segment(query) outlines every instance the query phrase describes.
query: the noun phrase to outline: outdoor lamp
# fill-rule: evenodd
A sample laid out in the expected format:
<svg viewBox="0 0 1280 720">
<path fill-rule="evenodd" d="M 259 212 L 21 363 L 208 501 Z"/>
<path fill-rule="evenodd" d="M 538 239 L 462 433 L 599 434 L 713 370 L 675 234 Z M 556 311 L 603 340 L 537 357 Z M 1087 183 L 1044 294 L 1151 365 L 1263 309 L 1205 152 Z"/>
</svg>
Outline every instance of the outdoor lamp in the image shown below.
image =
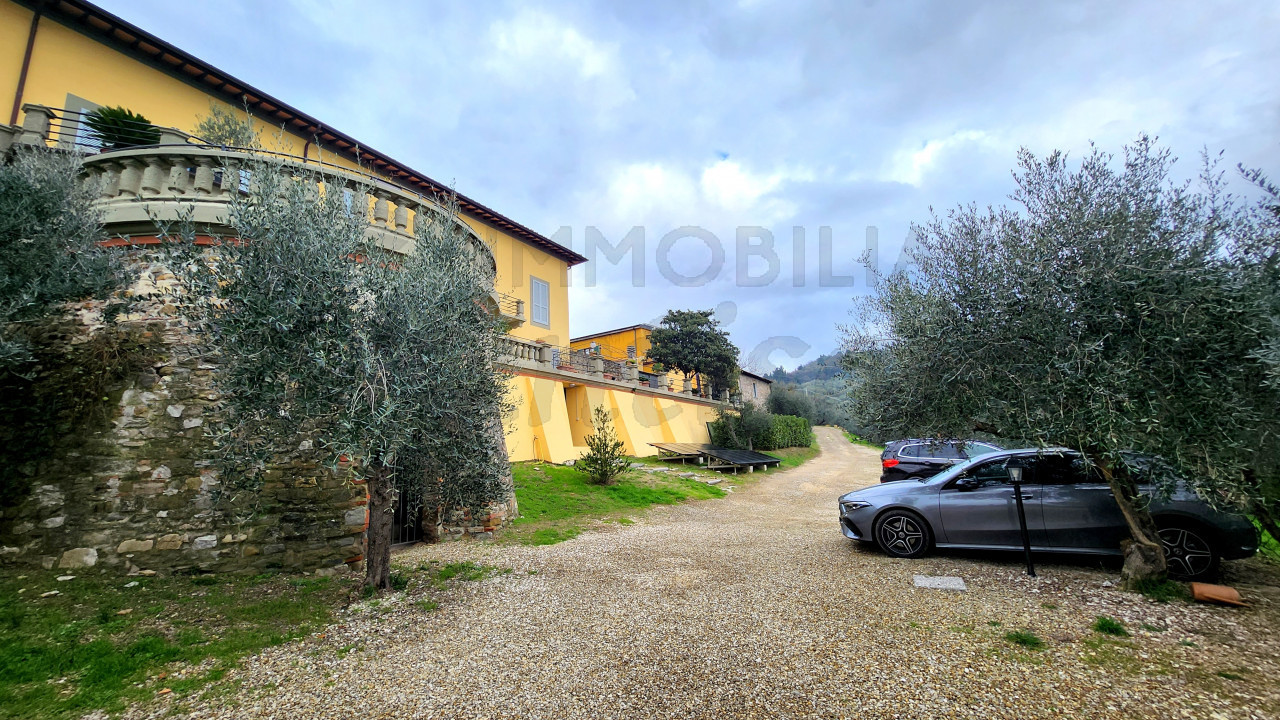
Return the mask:
<svg viewBox="0 0 1280 720">
<path fill-rule="evenodd" d="M 1022 482 L 1024 466 L 1022 459 L 1018 457 L 1012 457 L 1007 463 L 1006 467 L 1010 483 L 1014 485 L 1020 485 Z"/>
<path fill-rule="evenodd" d="M 1014 488 L 1013 495 L 1016 501 L 1016 505 L 1027 568 L 1027 574 L 1032 577 L 1036 576 L 1032 560 L 1030 539 L 1025 514 L 1024 498 L 1021 486 L 1025 467 L 1023 459 L 1015 456 L 1009 459 L 1006 464 L 1006 468 L 1010 483 Z"/>
</svg>

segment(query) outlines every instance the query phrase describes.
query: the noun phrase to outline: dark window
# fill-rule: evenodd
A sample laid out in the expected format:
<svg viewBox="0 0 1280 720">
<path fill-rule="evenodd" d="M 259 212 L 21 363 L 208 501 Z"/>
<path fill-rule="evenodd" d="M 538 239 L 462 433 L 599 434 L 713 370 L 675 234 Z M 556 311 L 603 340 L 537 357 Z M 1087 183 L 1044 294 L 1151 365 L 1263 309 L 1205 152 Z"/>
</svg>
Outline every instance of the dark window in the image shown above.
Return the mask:
<svg viewBox="0 0 1280 720">
<path fill-rule="evenodd" d="M 1003 485 L 1008 484 L 1007 458 L 980 464 L 970 470 L 966 474 L 978 481 L 980 487 Z"/>
<path fill-rule="evenodd" d="M 1077 458 L 1058 455 L 1047 455 L 1033 459 L 1030 464 L 1035 470 L 1028 479 L 1033 482 L 1046 485 L 1065 485 L 1083 481 L 1082 472 L 1084 468 L 1076 465 Z"/>
<path fill-rule="evenodd" d="M 933 447 L 933 456 L 937 458 L 955 460 L 965 458 L 960 448 L 956 443 L 948 443 L 939 445 Z"/>
<path fill-rule="evenodd" d="M 903 448 L 899 452 L 899 457 L 916 458 L 921 456 L 919 452 L 923 449 L 922 445 L 909 445 Z"/>
</svg>

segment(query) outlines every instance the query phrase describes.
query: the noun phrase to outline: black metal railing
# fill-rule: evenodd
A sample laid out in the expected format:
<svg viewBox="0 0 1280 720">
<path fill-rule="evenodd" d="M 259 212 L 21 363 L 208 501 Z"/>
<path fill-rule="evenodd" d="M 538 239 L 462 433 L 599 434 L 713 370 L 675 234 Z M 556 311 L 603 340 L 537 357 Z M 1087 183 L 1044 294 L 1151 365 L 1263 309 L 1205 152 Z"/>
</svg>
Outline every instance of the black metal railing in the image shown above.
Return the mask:
<svg viewBox="0 0 1280 720">
<path fill-rule="evenodd" d="M 523 317 L 523 303 L 518 297 L 498 292 L 494 292 L 500 314 L 509 317 Z"/>
<path fill-rule="evenodd" d="M 48 139 L 64 147 L 72 147 L 88 154 L 94 154 L 105 151 L 159 145 L 161 128 L 150 123 L 119 118 L 113 118 L 97 121 L 95 113 L 65 109 L 52 109 L 55 114 L 50 118 Z"/>
</svg>

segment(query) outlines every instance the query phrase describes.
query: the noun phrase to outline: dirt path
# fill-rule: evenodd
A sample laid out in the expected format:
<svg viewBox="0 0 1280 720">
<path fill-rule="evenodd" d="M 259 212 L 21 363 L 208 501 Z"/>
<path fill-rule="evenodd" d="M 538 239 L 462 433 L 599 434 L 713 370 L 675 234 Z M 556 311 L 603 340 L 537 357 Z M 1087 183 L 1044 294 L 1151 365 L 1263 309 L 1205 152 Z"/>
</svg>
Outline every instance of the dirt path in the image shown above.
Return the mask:
<svg viewBox="0 0 1280 720">
<path fill-rule="evenodd" d="M 475 584 L 430 613 L 406 600 L 354 608 L 326 636 L 275 649 L 246 663 L 238 693 L 196 708 L 193 717 L 591 718 L 894 717 L 1038 718 L 1045 717 L 1268 717 L 1280 704 L 1268 679 L 1276 677 L 1275 594 L 1262 595 L 1262 609 L 1242 611 L 1154 603 L 1101 585 L 1115 571 L 1076 565 L 1045 565 L 1038 580 L 1024 577 L 1016 558 L 938 556 L 915 561 L 893 560 L 844 539 L 836 523 L 836 496 L 878 480 L 878 452 L 848 443 L 837 429 L 819 428 L 822 455 L 797 469 L 753 480 L 726 498 L 658 509 L 634 525 L 590 533 L 554 546 L 519 547 L 470 542 L 421 547 L 397 558 L 402 564 L 469 559 L 512 571 Z M 913 573 L 961 575 L 970 585 L 966 594 L 914 589 Z M 1106 643 L 1088 628 L 1099 613 L 1121 618 L 1135 637 Z M 1004 640 L 1006 631 L 1026 628 L 1046 641 L 1045 650 L 1029 652 Z"/>
</svg>

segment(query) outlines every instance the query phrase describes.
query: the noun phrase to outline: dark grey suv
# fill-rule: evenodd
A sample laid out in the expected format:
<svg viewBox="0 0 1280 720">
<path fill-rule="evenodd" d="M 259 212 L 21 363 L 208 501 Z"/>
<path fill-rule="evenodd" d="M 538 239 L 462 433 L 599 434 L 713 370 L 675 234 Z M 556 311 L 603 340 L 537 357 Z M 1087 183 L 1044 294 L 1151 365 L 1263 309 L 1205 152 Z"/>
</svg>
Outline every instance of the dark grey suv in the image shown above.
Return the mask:
<svg viewBox="0 0 1280 720">
<path fill-rule="evenodd" d="M 1059 449 L 1001 451 L 958 464 L 932 478 L 920 481 L 887 483 L 851 492 L 839 498 L 840 524 L 845 537 L 876 544 L 890 556 L 912 558 L 923 556 L 934 547 L 1022 550 L 1015 498 L 1008 480 L 1007 461 L 1016 456 L 1025 462 L 1023 489 L 1026 518 L 1034 551 L 1120 555 L 1122 541 L 1129 537 L 1127 525 L 1109 487 L 1077 452 Z M 1244 517 L 1214 511 L 1181 484 L 1168 500 L 1151 502 L 1150 509 L 1166 551 L 1171 574 L 1193 580 L 1213 574 L 1220 560 L 1250 557 L 1256 552 L 1259 539 L 1255 527 Z"/>
<path fill-rule="evenodd" d="M 1003 449 L 991 443 L 979 441 L 909 439 L 887 443 L 881 457 L 882 465 L 881 483 L 909 479 L 917 480 L 929 478 L 961 462 Z"/>
</svg>

